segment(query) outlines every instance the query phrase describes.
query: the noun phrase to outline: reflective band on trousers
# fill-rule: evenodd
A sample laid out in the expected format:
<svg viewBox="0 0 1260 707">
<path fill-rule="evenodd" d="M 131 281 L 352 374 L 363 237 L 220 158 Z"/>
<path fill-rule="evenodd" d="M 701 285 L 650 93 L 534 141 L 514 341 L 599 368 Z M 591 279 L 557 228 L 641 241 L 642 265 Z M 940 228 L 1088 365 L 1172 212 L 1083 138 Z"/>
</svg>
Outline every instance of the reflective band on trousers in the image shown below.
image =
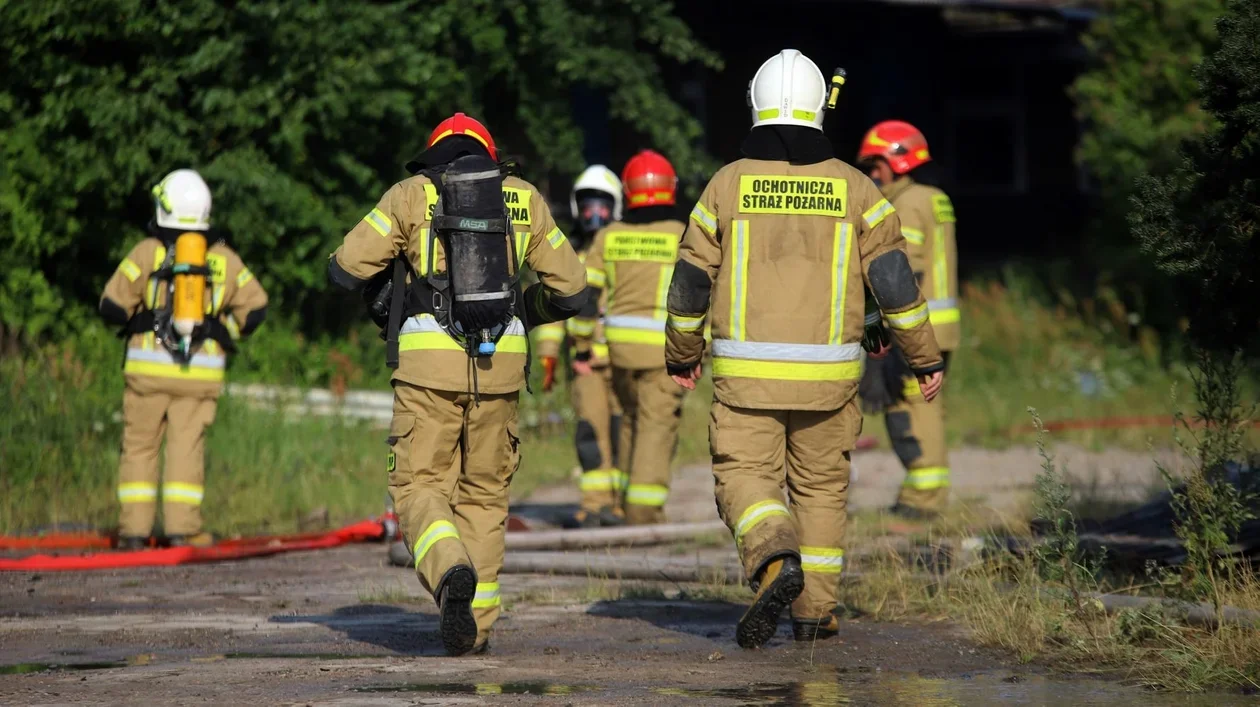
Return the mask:
<svg viewBox="0 0 1260 707">
<path fill-rule="evenodd" d="M 204 486 L 197 484 L 174 482 L 166 482 L 162 488 L 163 502 L 174 503 L 180 503 L 197 506 L 202 503 L 204 496 Z"/>
<path fill-rule="evenodd" d="M 843 549 L 837 548 L 802 546 L 800 548 L 802 569 L 807 572 L 830 574 L 839 574 L 843 567 Z"/>
<path fill-rule="evenodd" d="M 124 372 L 133 374 L 216 382 L 224 380 L 225 356 L 202 353 L 194 354 L 187 365 L 177 363 L 167 350 L 150 350 L 134 348 L 127 348 L 125 365 Z"/>
<path fill-rule="evenodd" d="M 932 490 L 949 486 L 949 467 L 927 467 L 908 470 L 903 486 L 918 490 Z"/>
<path fill-rule="evenodd" d="M 490 583 L 477 583 L 474 598 L 472 604 L 472 608 L 489 608 L 501 606 L 500 584 L 496 582 Z"/>
<path fill-rule="evenodd" d="M 450 538 L 459 539 L 459 533 L 451 521 L 439 520 L 429 525 L 416 541 L 413 547 L 413 553 L 417 568 L 427 553 L 438 541 Z"/>
<path fill-rule="evenodd" d="M 928 302 L 929 314 L 929 319 L 932 324 L 941 324 L 956 323 L 960 321 L 960 312 L 955 298 L 942 299 L 932 300 Z"/>
<path fill-rule="evenodd" d="M 727 339 L 714 339 L 712 346 L 714 376 L 721 376 L 796 381 L 834 381 L 857 380 L 861 374 L 860 344 L 854 343 L 837 345 L 821 344 L 793 344 L 766 342 L 734 341 Z"/>
<path fill-rule="evenodd" d="M 400 329 L 399 351 L 426 350 L 438 350 L 465 351 L 460 345 L 440 327 L 432 315 L 422 314 L 408 319 Z M 513 318 L 497 345 L 497 353 L 526 353 L 526 339 L 524 327 L 519 319 Z"/>
<path fill-rule="evenodd" d="M 565 329 L 571 334 L 578 337 L 589 337 L 594 334 L 596 327 L 596 321 L 589 319 L 575 318 L 566 319 L 565 325 Z"/>
<path fill-rule="evenodd" d="M 888 323 L 892 328 L 905 330 L 913 328 L 927 321 L 929 315 L 927 302 L 908 310 L 893 314 L 885 313 L 885 317 Z"/>
<path fill-rule="evenodd" d="M 701 315 L 692 317 L 688 316 L 677 315 L 670 313 L 667 319 L 667 326 L 672 329 L 682 332 L 694 332 L 698 331 L 704 327 L 706 322 L 706 315 Z"/>
<path fill-rule="evenodd" d="M 625 488 L 629 477 L 619 469 L 609 469 L 607 470 L 595 470 L 584 472 L 580 480 L 580 490 L 585 491 L 619 491 Z"/>
<path fill-rule="evenodd" d="M 733 529 L 737 544 L 741 544 L 745 535 L 764 520 L 773 516 L 781 516 L 791 518 L 788 509 L 782 502 L 774 500 L 769 500 L 751 504 L 740 516 Z"/>
<path fill-rule="evenodd" d="M 668 495 L 668 486 L 652 484 L 630 484 L 627 490 L 626 497 L 627 504 L 640 506 L 661 507 L 666 503 Z"/>
<path fill-rule="evenodd" d="M 557 342 L 562 341 L 565 337 L 565 325 L 558 323 L 543 325 L 536 328 L 539 341 Z"/>
<path fill-rule="evenodd" d="M 664 346 L 665 340 L 664 334 L 666 322 L 664 320 L 641 316 L 629 315 L 613 315 L 605 318 L 605 336 L 610 343 L 645 344 Z"/>
<path fill-rule="evenodd" d="M 142 503 L 155 501 L 157 497 L 157 484 L 146 482 L 127 482 L 119 484 L 118 491 L 118 498 L 121 503 Z"/>
</svg>

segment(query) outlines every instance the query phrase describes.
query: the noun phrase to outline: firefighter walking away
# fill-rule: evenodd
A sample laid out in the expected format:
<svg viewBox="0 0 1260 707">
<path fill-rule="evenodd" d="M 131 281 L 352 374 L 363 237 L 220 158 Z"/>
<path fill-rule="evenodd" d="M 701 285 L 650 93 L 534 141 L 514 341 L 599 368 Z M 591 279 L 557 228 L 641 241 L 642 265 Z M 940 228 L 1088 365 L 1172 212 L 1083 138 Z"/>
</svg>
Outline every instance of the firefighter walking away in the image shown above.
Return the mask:
<svg viewBox="0 0 1260 707">
<path fill-rule="evenodd" d="M 597 296 L 588 299 L 583 313 L 589 315 L 538 326 L 538 353 L 544 368 L 544 391 L 551 390 L 562 353 L 567 354 L 571 400 L 577 419 L 574 442 L 582 474 L 580 478 L 581 503 L 578 511 L 565 522 L 566 527 L 610 527 L 624 524 L 624 514 L 621 504 L 628 477 L 616 463 L 621 410 L 613 389 L 608 347 L 601 319 L 606 298 Z M 610 223 L 622 219 L 622 186 L 617 176 L 604 165 L 591 165 L 579 175 L 570 193 L 570 208 L 575 227 L 568 237 L 580 259 L 586 263 L 595 234 Z M 587 266 L 587 285 L 597 291 L 604 287 L 604 273 Z M 575 336 L 589 343 L 577 351 Z"/>
<path fill-rule="evenodd" d="M 840 571 L 842 566 L 850 460 L 863 420 L 856 401 L 864 318 L 863 284 L 870 287 L 926 399 L 935 398 L 943 378 L 943 361 L 928 321 L 928 310 L 910 266 L 895 209 L 865 174 L 834 157 L 831 144 L 821 131 L 827 84 L 814 62 L 790 48 L 767 60 L 751 80 L 748 96 L 754 125 L 742 145 L 743 158 L 725 166 L 711 179 L 691 213 L 669 291 L 666 359 L 669 372 L 682 387 L 694 387 L 704 349 L 703 325 L 711 319 L 715 397 L 710 413 L 710 440 L 719 513 L 732 532 L 755 597 L 735 629 L 738 644 L 749 648 L 764 645 L 776 632 L 780 613 L 790 605 L 796 640 L 812 640 L 835 636 Z"/>
<path fill-rule="evenodd" d="M 132 550 L 147 547 L 161 499 L 166 540 L 171 545 L 209 545 L 212 539 L 203 531 L 204 452 L 207 429 L 215 418 L 217 400 L 223 388 L 227 354 L 235 351 L 235 341 L 253 332 L 264 321 L 268 297 L 257 279 L 225 241 L 210 230 L 211 192 L 201 176 L 190 168 L 173 171 L 152 189 L 156 211 L 148 236 L 131 249 L 107 283 L 98 306 L 101 316 L 110 324 L 119 326 L 126 343 L 124 368 L 123 432 L 118 491 L 120 506 L 119 547 Z M 166 458 L 164 474 L 159 475 L 158 454 L 165 436 Z"/>
<path fill-rule="evenodd" d="M 500 164 L 493 138 L 483 124 L 459 112 L 436 127 L 424 151 L 406 166 L 414 176 L 395 184 L 346 236 L 328 264 L 330 281 L 349 290 L 362 290 L 376 321 L 385 327 L 386 363 L 393 368 L 394 412 L 388 439 L 387 467 L 391 497 L 420 581 L 439 605 L 439 631 L 446 651 L 453 655 L 484 651 L 501 608 L 499 575 L 503 562 L 509 483 L 519 465 L 518 396 L 527 378 L 529 351 L 526 325 L 558 321 L 578 313 L 585 299 L 586 272 L 536 187 L 513 175 L 509 164 Z M 523 289 L 520 279 L 523 268 L 535 270 L 540 282 Z"/>
<path fill-rule="evenodd" d="M 871 128 L 862 141 L 858 157 L 860 166 L 866 170 L 898 213 L 911 267 L 928 301 L 929 320 L 948 366 L 951 353 L 960 343 L 960 311 L 958 307 L 957 258 L 954 209 L 948 196 L 940 189 L 925 137 L 916 127 L 901 121 L 884 121 Z M 893 512 L 913 518 L 929 517 L 938 514 L 947 503 L 950 473 L 945 435 L 945 416 L 943 395 L 929 401 L 921 394 L 913 375 L 900 351 L 895 349 L 887 358 L 871 361 L 862 380 L 863 405 L 868 412 L 882 412 L 893 449 L 907 471 Z"/>
<path fill-rule="evenodd" d="M 603 325 L 612 365 L 612 384 L 623 415 L 618 447 L 621 467 L 629 473 L 624 495 L 625 518 L 630 525 L 663 523 L 671 473 L 670 464 L 677 443 L 684 391 L 670 380 L 664 364 L 665 332 L 668 293 L 684 224 L 675 217 L 676 173 L 666 157 L 647 149 L 630 158 L 622 173 L 627 210 L 625 218 L 598 231 L 585 264 L 591 275 L 592 300 L 603 297 L 608 303 Z M 579 353 L 591 350 L 595 325 L 588 299 L 588 310 L 577 320 L 582 330 L 577 338 Z"/>
</svg>

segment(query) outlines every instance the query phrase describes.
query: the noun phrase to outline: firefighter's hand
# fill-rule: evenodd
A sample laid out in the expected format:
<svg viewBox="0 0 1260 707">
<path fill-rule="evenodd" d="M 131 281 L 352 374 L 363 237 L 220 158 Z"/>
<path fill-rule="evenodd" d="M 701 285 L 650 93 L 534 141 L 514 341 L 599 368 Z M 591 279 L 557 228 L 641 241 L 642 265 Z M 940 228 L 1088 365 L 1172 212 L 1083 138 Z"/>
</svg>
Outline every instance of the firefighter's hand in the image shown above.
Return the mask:
<svg viewBox="0 0 1260 707">
<path fill-rule="evenodd" d="M 542 386 L 544 392 L 549 392 L 553 389 L 555 381 L 555 371 L 557 360 L 555 357 L 548 356 L 541 359 L 544 371 L 544 376 Z"/>
<path fill-rule="evenodd" d="M 920 389 L 926 401 L 930 402 L 938 395 L 941 389 L 944 375 L 944 371 L 937 371 L 927 375 L 921 375 L 917 377 L 919 382 Z"/>
<path fill-rule="evenodd" d="M 689 391 L 694 391 L 696 387 L 696 383 L 699 379 L 701 375 L 701 364 L 697 363 L 694 367 L 682 374 L 671 373 L 671 378 L 679 385 Z"/>
<path fill-rule="evenodd" d="M 589 360 L 574 360 L 572 363 L 572 368 L 575 373 L 580 376 L 583 376 L 591 374 L 593 370 Z"/>
</svg>

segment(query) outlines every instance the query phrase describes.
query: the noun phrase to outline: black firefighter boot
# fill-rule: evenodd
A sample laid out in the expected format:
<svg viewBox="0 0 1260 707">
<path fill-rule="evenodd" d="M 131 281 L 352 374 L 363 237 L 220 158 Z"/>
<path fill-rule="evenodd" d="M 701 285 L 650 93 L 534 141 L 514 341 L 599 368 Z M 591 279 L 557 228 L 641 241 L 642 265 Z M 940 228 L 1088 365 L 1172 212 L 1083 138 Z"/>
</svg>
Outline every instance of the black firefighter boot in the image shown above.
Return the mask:
<svg viewBox="0 0 1260 707">
<path fill-rule="evenodd" d="M 799 642 L 810 642 L 829 639 L 837 636 L 839 632 L 839 621 L 833 614 L 819 619 L 793 619 L 793 631 L 794 639 Z"/>
<path fill-rule="evenodd" d="M 804 577 L 799 558 L 795 555 L 785 555 L 770 560 L 759 573 L 757 592 L 753 602 L 737 624 L 736 638 L 738 645 L 744 648 L 758 648 L 768 642 L 775 634 L 781 614 L 801 593 L 804 587 Z"/>
<path fill-rule="evenodd" d="M 477 579 L 474 570 L 466 565 L 458 565 L 448 570 L 439 583 L 438 603 L 439 607 L 439 630 L 444 647 L 448 654 L 455 656 L 463 655 L 473 650 L 478 634 L 478 629 L 472 610 L 472 603 L 475 596 Z"/>
</svg>

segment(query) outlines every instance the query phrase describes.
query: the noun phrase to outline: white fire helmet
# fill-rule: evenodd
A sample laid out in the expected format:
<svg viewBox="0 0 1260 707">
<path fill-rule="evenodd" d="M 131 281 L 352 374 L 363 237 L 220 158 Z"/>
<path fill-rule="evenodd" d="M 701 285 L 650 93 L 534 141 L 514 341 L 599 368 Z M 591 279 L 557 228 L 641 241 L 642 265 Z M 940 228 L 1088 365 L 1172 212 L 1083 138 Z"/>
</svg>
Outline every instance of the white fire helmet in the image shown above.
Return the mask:
<svg viewBox="0 0 1260 707">
<path fill-rule="evenodd" d="M 798 125 L 821 130 L 828 87 L 823 75 L 815 63 L 795 49 L 785 49 L 762 64 L 750 82 L 747 96 L 752 115 L 754 127 L 766 125 Z"/>
<path fill-rule="evenodd" d="M 619 221 L 622 216 L 623 191 L 621 182 L 614 172 L 605 166 L 596 164 L 588 167 L 579 175 L 571 191 L 570 198 L 571 215 L 575 219 L 579 218 L 577 199 L 577 192 L 585 190 L 591 190 L 606 193 L 612 197 L 614 203 L 612 217 L 614 221 Z"/>
<path fill-rule="evenodd" d="M 196 171 L 189 169 L 179 169 L 170 173 L 152 188 L 152 193 L 155 202 L 156 224 L 160 227 L 185 231 L 204 231 L 210 229 L 211 195 L 208 185 Z"/>
</svg>

